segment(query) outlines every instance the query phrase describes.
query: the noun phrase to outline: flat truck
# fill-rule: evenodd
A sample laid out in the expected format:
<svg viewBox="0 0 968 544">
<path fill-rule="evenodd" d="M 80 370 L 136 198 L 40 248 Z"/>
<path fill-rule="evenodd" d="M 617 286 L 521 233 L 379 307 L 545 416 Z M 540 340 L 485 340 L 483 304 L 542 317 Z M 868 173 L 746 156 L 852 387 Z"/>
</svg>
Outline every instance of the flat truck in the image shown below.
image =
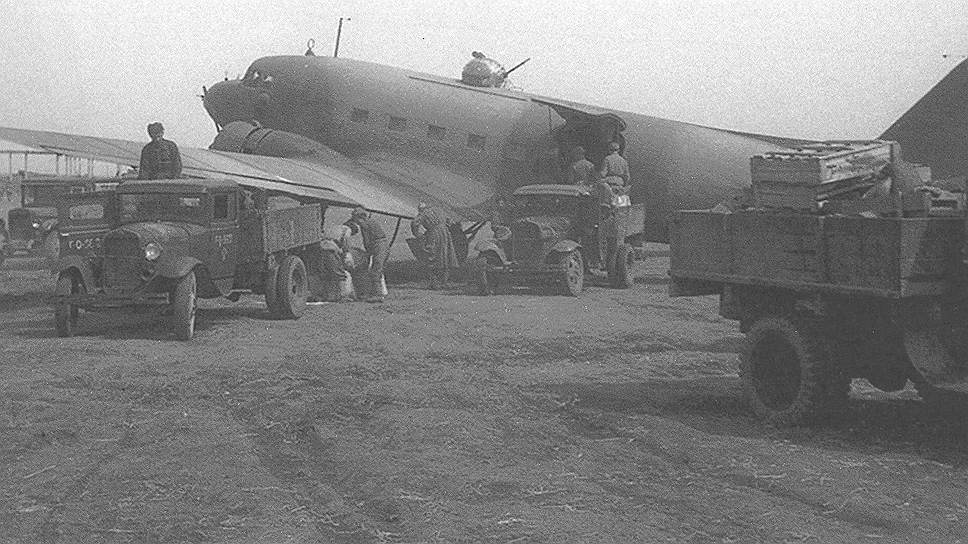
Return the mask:
<svg viewBox="0 0 968 544">
<path fill-rule="evenodd" d="M 960 199 L 936 198 L 939 192 L 911 182 L 911 167 L 903 166 L 896 144 L 889 142 L 839 143 L 782 156 L 754 157 L 753 206 L 736 210 L 677 211 L 670 226 L 670 296 L 719 295 L 719 314 L 738 323 L 746 338 L 740 351 L 740 375 L 753 412 L 773 425 L 791 425 L 819 419 L 844 407 L 852 378 L 865 378 L 882 391 L 899 391 L 911 380 L 928 403 L 968 392 L 968 267 L 965 262 L 966 219 Z M 837 174 L 835 164 L 838 153 L 852 159 L 851 172 Z M 888 155 L 862 166 L 865 145 Z"/>
</svg>

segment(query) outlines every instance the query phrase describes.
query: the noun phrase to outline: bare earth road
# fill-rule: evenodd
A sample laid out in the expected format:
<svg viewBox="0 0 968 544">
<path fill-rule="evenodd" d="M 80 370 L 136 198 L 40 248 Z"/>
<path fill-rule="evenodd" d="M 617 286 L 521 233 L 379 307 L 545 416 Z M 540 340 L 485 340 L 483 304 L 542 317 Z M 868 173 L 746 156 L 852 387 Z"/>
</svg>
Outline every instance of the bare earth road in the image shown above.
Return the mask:
<svg viewBox="0 0 968 544">
<path fill-rule="evenodd" d="M 734 323 L 718 318 L 716 298 L 668 299 L 664 281 L 667 258 L 654 254 L 638 266 L 636 287 L 626 292 L 591 286 L 579 299 L 521 293 L 489 298 L 427 291 L 415 283 L 395 286 L 386 305 L 344 303 L 314 306 L 297 322 L 268 320 L 258 297 L 203 305 L 198 336 L 187 344 L 168 337 L 163 319 L 149 315 L 83 315 L 78 338 L 55 338 L 49 310 L 41 301 L 52 280 L 24 258 L 8 261 L 0 270 L 0 542 L 548 542 L 968 542 L 968 417 L 930 415 L 913 391 L 887 395 L 855 381 L 848 413 L 822 427 L 772 429 L 752 419 L 741 397 L 736 354 L 741 338 Z"/>
</svg>

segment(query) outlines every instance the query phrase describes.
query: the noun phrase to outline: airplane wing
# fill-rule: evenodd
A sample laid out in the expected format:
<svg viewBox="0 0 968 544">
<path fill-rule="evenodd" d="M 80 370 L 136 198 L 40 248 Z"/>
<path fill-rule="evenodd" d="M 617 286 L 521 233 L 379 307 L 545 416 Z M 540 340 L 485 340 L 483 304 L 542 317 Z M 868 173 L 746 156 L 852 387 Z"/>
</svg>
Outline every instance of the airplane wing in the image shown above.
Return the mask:
<svg viewBox="0 0 968 544">
<path fill-rule="evenodd" d="M 322 200 L 337 206 L 362 206 L 372 211 L 396 217 L 409 218 L 415 216 L 418 202 L 424 201 L 439 205 L 457 217 L 467 220 L 484 219 L 483 213 L 476 208 L 492 195 L 469 180 L 455 188 L 452 177 L 440 172 L 422 171 L 419 165 L 408 165 L 397 157 L 369 157 L 358 163 L 335 153 L 333 157 L 317 157 L 284 158 L 193 148 L 181 148 L 183 174 L 191 176 L 229 178 L 243 185 Z M 133 166 L 138 165 L 143 142 L 0 127 L 0 139 L 65 155 Z"/>
</svg>

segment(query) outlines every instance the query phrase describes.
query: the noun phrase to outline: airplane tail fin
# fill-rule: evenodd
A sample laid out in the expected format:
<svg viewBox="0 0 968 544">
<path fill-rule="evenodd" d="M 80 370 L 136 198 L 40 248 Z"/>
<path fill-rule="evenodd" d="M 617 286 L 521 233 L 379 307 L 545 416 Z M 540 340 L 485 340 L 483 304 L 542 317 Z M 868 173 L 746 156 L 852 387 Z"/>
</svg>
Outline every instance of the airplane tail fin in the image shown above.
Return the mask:
<svg viewBox="0 0 968 544">
<path fill-rule="evenodd" d="M 968 58 L 957 66 L 892 125 L 880 138 L 900 142 L 903 159 L 909 162 L 924 164 L 931 167 L 933 179 L 939 179 L 968 175 Z"/>
</svg>

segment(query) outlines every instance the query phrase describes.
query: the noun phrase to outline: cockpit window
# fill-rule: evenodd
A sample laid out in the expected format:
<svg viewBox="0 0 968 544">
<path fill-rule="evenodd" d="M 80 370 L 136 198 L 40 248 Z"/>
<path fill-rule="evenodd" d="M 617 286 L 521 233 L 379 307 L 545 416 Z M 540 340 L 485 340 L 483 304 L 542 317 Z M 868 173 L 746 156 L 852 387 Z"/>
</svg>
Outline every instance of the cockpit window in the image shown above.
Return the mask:
<svg viewBox="0 0 968 544">
<path fill-rule="evenodd" d="M 271 82 L 275 79 L 272 75 L 255 68 L 250 68 L 246 73 L 243 79 L 243 83 L 248 86 L 260 86 Z"/>
</svg>

